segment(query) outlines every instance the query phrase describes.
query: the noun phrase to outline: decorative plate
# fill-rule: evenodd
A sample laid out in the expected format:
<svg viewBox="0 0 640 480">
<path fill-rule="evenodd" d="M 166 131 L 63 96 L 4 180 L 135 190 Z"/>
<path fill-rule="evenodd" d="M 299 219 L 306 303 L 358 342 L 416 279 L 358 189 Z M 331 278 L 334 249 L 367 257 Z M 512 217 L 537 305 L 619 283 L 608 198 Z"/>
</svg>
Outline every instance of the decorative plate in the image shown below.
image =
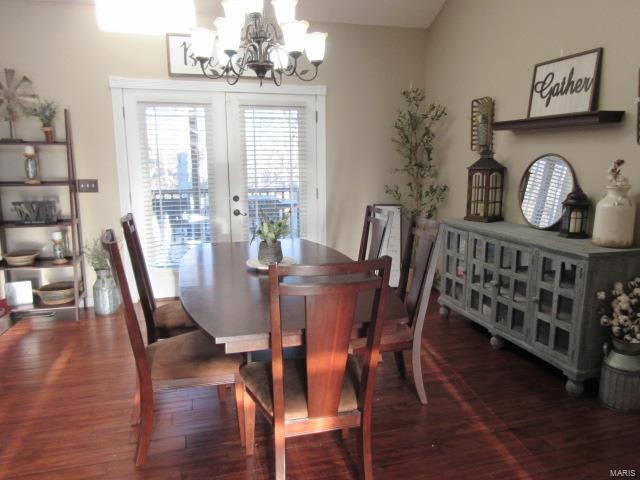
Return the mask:
<svg viewBox="0 0 640 480">
<path fill-rule="evenodd" d="M 246 261 L 247 267 L 251 269 L 256 269 L 256 270 L 265 272 L 268 271 L 269 265 L 260 263 L 257 258 L 251 258 Z M 296 264 L 296 260 L 290 257 L 284 256 L 282 260 L 279 264 L 282 265 L 292 265 Z"/>
</svg>

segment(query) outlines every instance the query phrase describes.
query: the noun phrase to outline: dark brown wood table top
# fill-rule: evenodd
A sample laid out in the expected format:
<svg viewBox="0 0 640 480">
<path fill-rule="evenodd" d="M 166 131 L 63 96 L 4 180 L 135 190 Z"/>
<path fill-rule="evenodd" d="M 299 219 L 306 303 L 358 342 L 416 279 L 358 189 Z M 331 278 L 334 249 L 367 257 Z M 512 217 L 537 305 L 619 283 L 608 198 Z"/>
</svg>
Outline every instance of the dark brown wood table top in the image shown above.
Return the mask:
<svg viewBox="0 0 640 480">
<path fill-rule="evenodd" d="M 270 328 L 268 279 L 267 274 L 246 267 L 246 261 L 257 256 L 258 242 L 226 242 L 226 243 L 204 244 L 193 247 L 181 260 L 179 270 L 179 293 L 182 304 L 199 328 L 219 344 L 224 344 L 227 353 L 256 351 L 269 348 L 269 336 Z M 306 240 L 282 240 L 283 254 L 302 264 L 318 264 L 351 261 L 349 257 L 329 247 Z M 302 330 L 304 326 L 304 308 L 303 299 L 290 297 L 282 300 L 283 325 L 286 333 L 283 339 L 284 346 L 293 346 L 302 344 Z M 387 301 L 385 324 L 407 321 L 407 311 L 401 300 L 390 289 Z M 360 296 L 356 311 L 355 324 L 368 322 L 372 305 L 372 295 Z"/>
</svg>

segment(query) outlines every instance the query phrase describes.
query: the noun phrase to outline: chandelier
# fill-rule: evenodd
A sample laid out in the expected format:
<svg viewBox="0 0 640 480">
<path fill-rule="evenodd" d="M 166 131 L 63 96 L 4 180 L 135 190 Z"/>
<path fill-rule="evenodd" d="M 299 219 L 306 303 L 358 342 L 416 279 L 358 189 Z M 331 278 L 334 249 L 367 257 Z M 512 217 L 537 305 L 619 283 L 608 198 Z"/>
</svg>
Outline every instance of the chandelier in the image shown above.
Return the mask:
<svg viewBox="0 0 640 480">
<path fill-rule="evenodd" d="M 216 79 L 224 78 L 230 85 L 236 84 L 240 78 L 250 70 L 254 72 L 262 85 L 263 80 L 271 79 L 277 86 L 281 85 L 283 76 L 294 77 L 304 81 L 310 81 L 316 78 L 319 66 L 323 61 L 325 50 L 326 33 L 317 32 L 307 33 L 309 22 L 295 20 L 296 0 L 271 0 L 278 24 L 267 21 L 263 14 L 264 0 L 223 0 L 222 4 L 226 17 L 219 17 L 214 20 L 215 31 L 204 28 L 192 29 L 191 38 L 193 52 L 199 63 L 203 73 L 207 78 Z M 306 67 L 302 66 L 304 53 L 310 65 Z"/>
</svg>

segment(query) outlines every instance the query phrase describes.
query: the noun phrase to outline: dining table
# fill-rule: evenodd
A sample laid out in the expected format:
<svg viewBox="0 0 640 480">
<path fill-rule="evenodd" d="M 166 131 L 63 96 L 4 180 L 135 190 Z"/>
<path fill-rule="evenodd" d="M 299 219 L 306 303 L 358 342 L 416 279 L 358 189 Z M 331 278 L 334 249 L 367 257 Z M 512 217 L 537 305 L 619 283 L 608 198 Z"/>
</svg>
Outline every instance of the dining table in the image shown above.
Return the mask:
<svg viewBox="0 0 640 480">
<path fill-rule="evenodd" d="M 269 289 L 267 272 L 249 267 L 246 261 L 257 258 L 258 244 L 250 242 L 221 242 L 217 243 L 204 243 L 193 247 L 181 258 L 178 277 L 179 297 L 183 307 L 197 326 L 217 344 L 223 344 L 226 353 L 246 353 L 270 349 L 270 336 Z M 330 247 L 304 239 L 281 239 L 283 255 L 298 264 L 323 264 L 353 261 L 348 256 Z M 305 321 L 303 297 L 286 297 L 281 299 L 281 307 L 283 327 L 283 347 L 303 346 Z M 373 306 L 373 291 L 359 294 L 355 311 L 352 338 L 362 336 L 370 319 Z M 391 287 L 386 300 L 384 321 L 386 330 L 408 320 L 407 308 Z"/>
</svg>

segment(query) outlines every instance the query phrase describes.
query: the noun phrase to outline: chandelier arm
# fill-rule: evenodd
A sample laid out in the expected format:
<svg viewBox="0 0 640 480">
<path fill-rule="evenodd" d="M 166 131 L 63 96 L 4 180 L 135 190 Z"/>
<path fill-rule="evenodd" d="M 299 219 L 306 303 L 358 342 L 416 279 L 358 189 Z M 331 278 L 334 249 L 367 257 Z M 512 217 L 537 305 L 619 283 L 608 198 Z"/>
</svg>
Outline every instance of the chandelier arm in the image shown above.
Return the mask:
<svg viewBox="0 0 640 480">
<path fill-rule="evenodd" d="M 231 74 L 232 70 L 233 69 L 227 69 L 225 77 L 225 79 L 229 85 L 234 85 L 239 81 L 240 77 L 240 75 L 233 70 L 233 75 Z"/>
<path fill-rule="evenodd" d="M 206 78 L 212 79 L 216 80 L 222 77 L 223 73 L 219 73 L 212 67 L 211 66 L 210 71 L 212 73 L 207 73 L 207 71 L 205 68 L 205 60 L 207 59 L 201 59 L 203 60 L 199 60 L 202 72 Z"/>
<path fill-rule="evenodd" d="M 277 86 L 281 86 L 282 82 L 282 70 L 278 70 L 278 71 L 274 68 L 272 68 L 271 73 L 272 79 L 275 85 Z"/>
<path fill-rule="evenodd" d="M 311 81 L 315 79 L 317 77 L 318 73 L 318 65 L 316 64 L 313 66 L 315 67 L 315 71 L 313 73 L 311 77 L 306 78 L 295 70 L 294 71 L 295 76 L 299 79 L 303 81 Z"/>
<path fill-rule="evenodd" d="M 287 67 L 284 71 L 284 74 L 289 77 L 291 77 L 298 74 L 296 73 L 298 62 L 298 58 L 297 54 L 296 56 L 289 54 L 289 57 L 294 59 L 293 60 L 292 64 Z"/>
</svg>

